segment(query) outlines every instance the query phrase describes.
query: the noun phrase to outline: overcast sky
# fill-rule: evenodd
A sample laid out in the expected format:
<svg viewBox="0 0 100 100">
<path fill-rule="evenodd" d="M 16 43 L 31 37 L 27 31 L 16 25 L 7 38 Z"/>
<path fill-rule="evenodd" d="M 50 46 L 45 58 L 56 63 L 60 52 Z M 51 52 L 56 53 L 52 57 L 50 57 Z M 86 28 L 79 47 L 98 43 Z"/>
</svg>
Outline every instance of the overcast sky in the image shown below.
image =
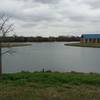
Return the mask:
<svg viewBox="0 0 100 100">
<path fill-rule="evenodd" d="M 0 14 L 4 13 L 5 14 L 8 16 L 12 17 L 11 18 L 12 23 L 15 23 L 15 31 L 17 35 L 32 36 L 49 36 L 68 35 L 79 35 L 83 33 L 100 33 L 100 0 L 0 0 Z"/>
</svg>

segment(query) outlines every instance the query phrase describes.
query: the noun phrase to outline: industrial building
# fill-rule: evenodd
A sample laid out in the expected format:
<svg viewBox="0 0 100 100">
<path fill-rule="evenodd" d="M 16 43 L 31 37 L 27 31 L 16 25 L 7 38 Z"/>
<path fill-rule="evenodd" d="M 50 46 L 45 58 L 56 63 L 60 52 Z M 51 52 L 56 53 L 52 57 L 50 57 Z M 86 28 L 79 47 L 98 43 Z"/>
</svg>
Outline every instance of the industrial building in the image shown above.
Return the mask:
<svg viewBox="0 0 100 100">
<path fill-rule="evenodd" d="M 100 43 L 100 34 L 82 34 L 81 37 L 80 42 L 83 43 Z"/>
</svg>

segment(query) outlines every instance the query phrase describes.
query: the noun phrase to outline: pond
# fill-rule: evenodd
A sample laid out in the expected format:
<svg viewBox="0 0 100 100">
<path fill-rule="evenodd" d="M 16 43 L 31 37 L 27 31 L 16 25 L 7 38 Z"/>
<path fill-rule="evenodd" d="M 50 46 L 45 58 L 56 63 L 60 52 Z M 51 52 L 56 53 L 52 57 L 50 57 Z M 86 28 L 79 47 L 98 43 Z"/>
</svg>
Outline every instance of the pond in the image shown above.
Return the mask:
<svg viewBox="0 0 100 100">
<path fill-rule="evenodd" d="M 33 72 L 36 71 L 47 70 L 63 72 L 75 71 L 80 72 L 95 72 L 100 73 L 100 48 L 88 48 L 78 47 L 64 46 L 65 42 L 51 42 L 46 43 L 32 43 L 32 46 L 15 47 L 13 48 L 16 52 L 16 53 L 9 55 L 10 54 L 3 55 L 2 64 L 3 62 L 3 71 L 4 73 L 8 73 L 11 72 L 11 73 L 23 71 L 29 71 Z M 3 51 L 5 50 L 4 48 Z"/>
</svg>

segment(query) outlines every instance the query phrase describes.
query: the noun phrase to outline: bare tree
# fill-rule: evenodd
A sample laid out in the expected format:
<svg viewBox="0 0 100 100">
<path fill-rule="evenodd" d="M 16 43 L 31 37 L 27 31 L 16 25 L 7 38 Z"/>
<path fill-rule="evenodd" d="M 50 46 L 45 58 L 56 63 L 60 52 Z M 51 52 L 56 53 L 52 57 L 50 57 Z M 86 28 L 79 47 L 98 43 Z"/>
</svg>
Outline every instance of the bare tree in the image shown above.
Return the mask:
<svg viewBox="0 0 100 100">
<path fill-rule="evenodd" d="M 9 23 L 9 19 L 11 19 L 5 15 L 1 15 L 0 18 L 0 36 L 2 40 L 0 40 L 0 74 L 2 74 L 2 54 L 8 53 L 10 51 L 8 50 L 2 53 L 2 45 L 3 39 L 4 41 L 6 36 L 9 32 L 13 31 L 14 28 L 13 27 L 14 25 Z"/>
</svg>

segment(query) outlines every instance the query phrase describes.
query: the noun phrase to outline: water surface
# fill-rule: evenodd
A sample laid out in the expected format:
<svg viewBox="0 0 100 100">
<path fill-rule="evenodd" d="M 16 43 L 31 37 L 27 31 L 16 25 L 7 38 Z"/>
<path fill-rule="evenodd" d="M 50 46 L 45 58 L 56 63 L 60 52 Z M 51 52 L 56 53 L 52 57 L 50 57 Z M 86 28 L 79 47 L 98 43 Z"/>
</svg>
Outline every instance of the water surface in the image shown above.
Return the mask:
<svg viewBox="0 0 100 100">
<path fill-rule="evenodd" d="M 3 72 L 7 72 L 5 73 L 12 72 L 29 71 L 40 71 L 44 68 L 45 70 L 58 71 L 62 72 L 69 71 L 73 71 L 90 72 L 96 72 L 100 73 L 100 48 L 88 48 L 78 47 L 64 46 L 64 42 L 54 42 L 52 43 L 33 43 L 32 46 L 16 47 L 12 48 L 17 52 L 15 54 L 9 55 L 3 55 Z"/>
</svg>

